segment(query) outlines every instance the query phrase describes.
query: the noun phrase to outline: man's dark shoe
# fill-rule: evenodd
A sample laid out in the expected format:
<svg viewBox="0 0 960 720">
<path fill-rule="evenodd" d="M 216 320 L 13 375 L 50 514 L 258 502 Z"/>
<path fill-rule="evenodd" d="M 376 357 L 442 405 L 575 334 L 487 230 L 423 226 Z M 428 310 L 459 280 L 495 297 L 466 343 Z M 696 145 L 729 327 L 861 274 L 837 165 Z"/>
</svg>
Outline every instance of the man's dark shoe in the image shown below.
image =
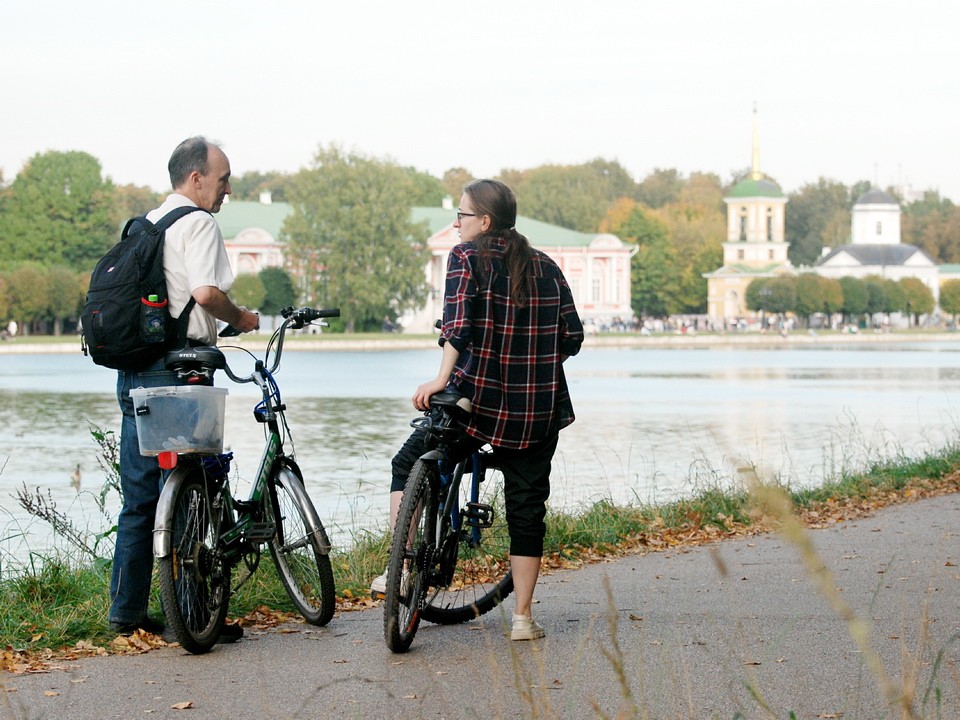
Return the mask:
<svg viewBox="0 0 960 720">
<path fill-rule="evenodd" d="M 242 627 L 239 623 L 225 623 L 218 638 L 217 642 L 222 644 L 227 643 L 233 643 L 244 636 L 244 631 Z"/>
<path fill-rule="evenodd" d="M 147 616 L 146 616 L 138 622 L 130 623 L 124 623 L 116 621 L 110 621 L 109 626 L 110 630 L 121 636 L 129 636 L 135 633 L 138 629 L 156 635 L 162 635 L 165 630 L 163 623 L 157 621 Z"/>
</svg>

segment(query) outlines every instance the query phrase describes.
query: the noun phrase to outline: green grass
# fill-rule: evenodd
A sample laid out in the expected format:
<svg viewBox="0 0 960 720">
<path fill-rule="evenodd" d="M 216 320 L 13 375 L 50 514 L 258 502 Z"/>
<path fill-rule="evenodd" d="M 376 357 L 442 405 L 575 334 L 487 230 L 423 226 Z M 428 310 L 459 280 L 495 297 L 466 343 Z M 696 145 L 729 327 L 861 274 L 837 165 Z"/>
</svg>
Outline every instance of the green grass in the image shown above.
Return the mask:
<svg viewBox="0 0 960 720">
<path fill-rule="evenodd" d="M 112 638 L 106 625 L 109 600 L 109 564 L 74 553 L 31 554 L 29 561 L 18 566 L 11 560 L 6 561 L 0 585 L 0 643 L 19 649 L 53 649 L 71 646 L 83 639 L 106 645 Z M 624 547 L 663 545 L 666 538 L 687 542 L 702 539 L 714 540 L 736 527 L 749 529 L 756 521 L 755 498 L 747 491 L 726 492 L 717 487 L 706 487 L 691 497 L 660 505 L 617 505 L 605 498 L 576 513 L 548 512 L 545 552 L 553 560 L 577 562 L 622 551 Z M 875 507 L 879 501 L 912 488 L 924 491 L 948 486 L 956 490 L 955 472 L 960 468 L 960 445 L 920 458 L 879 463 L 865 472 L 847 475 L 820 487 L 786 493 L 790 504 L 802 510 L 833 503 L 868 503 Z M 366 597 L 370 580 L 384 569 L 389 551 L 389 535 L 385 532 L 356 531 L 347 549 L 334 551 L 332 559 L 338 596 L 346 601 Z M 231 600 L 230 615 L 236 619 L 264 606 L 278 612 L 295 612 L 282 587 L 266 548 L 258 570 Z M 161 615 L 156 590 L 151 601 L 151 614 Z M 241 574 L 235 570 L 235 585 Z"/>
</svg>

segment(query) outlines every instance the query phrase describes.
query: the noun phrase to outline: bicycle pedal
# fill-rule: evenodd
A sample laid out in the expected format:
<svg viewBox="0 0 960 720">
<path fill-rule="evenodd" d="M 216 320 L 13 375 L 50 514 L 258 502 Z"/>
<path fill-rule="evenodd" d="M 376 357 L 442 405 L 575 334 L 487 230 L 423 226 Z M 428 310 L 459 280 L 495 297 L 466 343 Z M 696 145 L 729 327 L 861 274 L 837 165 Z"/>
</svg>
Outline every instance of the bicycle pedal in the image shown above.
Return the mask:
<svg viewBox="0 0 960 720">
<path fill-rule="evenodd" d="M 269 540 L 274 536 L 276 528 L 275 524 L 271 522 L 256 522 L 248 524 L 243 535 L 250 540 L 265 541 Z"/>
<path fill-rule="evenodd" d="M 481 528 L 488 528 L 492 527 L 494 520 L 494 509 L 491 505 L 471 502 L 467 504 L 462 513 L 465 525 Z"/>
</svg>

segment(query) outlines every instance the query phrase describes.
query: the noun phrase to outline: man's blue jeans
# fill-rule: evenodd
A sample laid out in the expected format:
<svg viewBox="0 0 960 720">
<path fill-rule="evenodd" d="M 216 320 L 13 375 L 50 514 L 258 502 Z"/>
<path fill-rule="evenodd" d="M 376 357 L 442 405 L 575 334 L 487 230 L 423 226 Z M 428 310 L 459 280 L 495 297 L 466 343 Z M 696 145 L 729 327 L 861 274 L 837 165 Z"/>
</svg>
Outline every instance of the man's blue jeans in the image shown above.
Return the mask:
<svg viewBox="0 0 960 720">
<path fill-rule="evenodd" d="M 153 567 L 152 534 L 156 508 L 163 482 L 163 477 L 156 458 L 140 455 L 133 402 L 129 395 L 130 389 L 180 385 L 175 373 L 165 370 L 162 359 L 140 372 L 118 371 L 117 396 L 122 412 L 120 443 L 120 479 L 123 496 L 123 506 L 119 516 L 110 589 L 111 603 L 108 621 L 131 625 L 140 622 L 147 614 Z"/>
</svg>

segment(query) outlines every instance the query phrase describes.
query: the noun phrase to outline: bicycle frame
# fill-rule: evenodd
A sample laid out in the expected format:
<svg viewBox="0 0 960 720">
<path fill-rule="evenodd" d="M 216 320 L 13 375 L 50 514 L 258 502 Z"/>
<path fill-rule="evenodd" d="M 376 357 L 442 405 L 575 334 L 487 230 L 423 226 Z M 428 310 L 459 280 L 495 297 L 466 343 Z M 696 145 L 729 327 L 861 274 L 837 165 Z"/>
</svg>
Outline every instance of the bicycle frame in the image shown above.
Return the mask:
<svg viewBox="0 0 960 720">
<path fill-rule="evenodd" d="M 187 478 L 190 471 L 199 465 L 207 477 L 218 481 L 222 476 L 225 481 L 225 495 L 231 504 L 231 516 L 236 512 L 230 527 L 220 538 L 224 546 L 229 549 L 228 558 L 232 560 L 240 554 L 241 540 L 252 539 L 263 543 L 270 535 L 249 537 L 255 521 L 254 512 L 263 505 L 263 496 L 268 487 L 268 480 L 279 462 L 286 463 L 302 481 L 302 474 L 294 459 L 284 453 L 280 429 L 280 422 L 285 407 L 280 400 L 279 391 L 273 376 L 279 365 L 286 328 L 292 324 L 298 327 L 309 321 L 301 317 L 291 316 L 285 320 L 278 337 L 276 353 L 269 370 L 263 360 L 257 359 L 253 373 L 245 377 L 237 375 L 224 363 L 224 370 L 231 380 L 240 383 L 254 382 L 261 391 L 262 399 L 253 410 L 257 421 L 266 424 L 267 430 L 265 443 L 254 482 L 246 500 L 237 500 L 230 494 L 228 476 L 233 453 L 226 453 L 215 456 L 185 456 L 182 467 L 178 458 L 173 458 L 174 469 L 165 480 L 158 503 L 153 540 L 154 557 L 159 558 L 168 557 L 172 551 L 172 515 L 170 511 L 179 487 Z M 309 533 L 316 534 L 320 525 L 319 517 L 313 516 L 307 519 Z M 329 553 L 329 547 L 323 546 L 324 555 Z M 311 319 L 328 316 L 322 313 Z M 216 467 L 219 472 L 208 475 Z M 217 458 L 217 462 L 207 462 L 212 458 Z M 267 357 L 272 349 L 268 344 Z"/>
</svg>

